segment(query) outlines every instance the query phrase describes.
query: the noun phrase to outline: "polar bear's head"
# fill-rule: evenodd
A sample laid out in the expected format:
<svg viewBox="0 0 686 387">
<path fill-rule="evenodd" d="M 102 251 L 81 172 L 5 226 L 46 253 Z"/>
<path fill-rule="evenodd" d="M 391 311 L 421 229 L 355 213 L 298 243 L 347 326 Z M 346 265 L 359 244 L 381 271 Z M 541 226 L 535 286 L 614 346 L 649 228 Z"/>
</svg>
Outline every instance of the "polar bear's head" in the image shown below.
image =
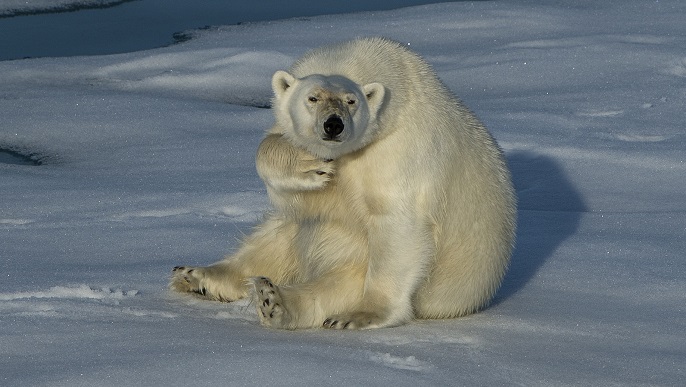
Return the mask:
<svg viewBox="0 0 686 387">
<path fill-rule="evenodd" d="M 333 159 L 360 149 L 371 142 L 378 130 L 377 116 L 384 100 L 385 89 L 380 83 L 360 85 L 345 77 L 336 75 L 309 75 L 302 78 L 297 78 L 285 71 L 277 71 L 272 78 L 272 85 L 275 97 L 273 105 L 277 122 L 291 142 L 322 158 Z"/>
</svg>

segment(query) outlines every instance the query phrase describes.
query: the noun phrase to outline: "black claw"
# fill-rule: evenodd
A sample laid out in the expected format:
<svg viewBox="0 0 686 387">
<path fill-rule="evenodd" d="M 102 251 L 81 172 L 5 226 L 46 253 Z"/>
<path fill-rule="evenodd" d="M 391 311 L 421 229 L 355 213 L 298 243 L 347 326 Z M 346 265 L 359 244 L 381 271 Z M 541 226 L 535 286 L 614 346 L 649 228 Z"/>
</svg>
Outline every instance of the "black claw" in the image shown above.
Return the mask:
<svg viewBox="0 0 686 387">
<path fill-rule="evenodd" d="M 173 271 L 176 271 L 184 269 L 184 267 L 180 266 L 175 266 L 173 269 Z"/>
<path fill-rule="evenodd" d="M 349 321 L 345 323 L 343 327 L 343 329 L 347 329 L 351 322 L 352 321 Z"/>
<path fill-rule="evenodd" d="M 328 318 L 323 322 L 323 326 L 325 326 L 325 327 L 330 325 L 331 321 L 331 320 L 332 319 Z"/>
<path fill-rule="evenodd" d="M 264 300 L 263 305 L 264 307 L 265 305 L 265 307 L 270 305 L 270 301 L 271 300 L 268 299 Z"/>
<path fill-rule="evenodd" d="M 316 171 L 316 174 L 322 176 L 320 175 L 324 175 L 327 173 L 323 171 Z"/>
<path fill-rule="evenodd" d="M 204 288 L 200 289 L 200 295 L 201 293 L 204 297 L 206 294 L 206 290 L 207 289 Z"/>
</svg>

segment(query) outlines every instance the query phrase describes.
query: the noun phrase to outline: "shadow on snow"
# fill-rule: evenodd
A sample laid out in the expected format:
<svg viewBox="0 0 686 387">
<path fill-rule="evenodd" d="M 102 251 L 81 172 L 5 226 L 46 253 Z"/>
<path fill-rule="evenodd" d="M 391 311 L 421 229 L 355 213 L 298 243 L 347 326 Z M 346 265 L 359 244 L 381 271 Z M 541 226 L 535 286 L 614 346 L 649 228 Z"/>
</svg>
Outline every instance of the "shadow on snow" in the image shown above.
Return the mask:
<svg viewBox="0 0 686 387">
<path fill-rule="evenodd" d="M 507 273 L 503 283 L 492 304 L 495 305 L 515 294 L 525 286 L 552 255 L 558 246 L 577 231 L 583 213 L 588 209 L 580 194 L 568 179 L 556 160 L 548 156 L 535 154 L 530 152 L 512 152 L 507 157 L 518 198 L 518 223 L 516 247 Z"/>
</svg>

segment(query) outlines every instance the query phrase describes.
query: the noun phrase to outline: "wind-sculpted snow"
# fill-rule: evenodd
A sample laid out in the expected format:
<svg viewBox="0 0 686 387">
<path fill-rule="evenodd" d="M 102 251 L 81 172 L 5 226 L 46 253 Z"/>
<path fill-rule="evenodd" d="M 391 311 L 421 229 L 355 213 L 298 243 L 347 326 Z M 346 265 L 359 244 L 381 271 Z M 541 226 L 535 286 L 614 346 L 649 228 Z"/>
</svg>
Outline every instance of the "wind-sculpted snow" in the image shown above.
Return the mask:
<svg viewBox="0 0 686 387">
<path fill-rule="evenodd" d="M 137 291 L 133 290 L 127 291 L 123 291 L 119 289 L 114 290 L 106 288 L 96 289 L 86 285 L 81 285 L 69 287 L 61 286 L 56 286 L 44 291 L 9 293 L 0 293 L 0 301 L 24 300 L 29 299 L 84 299 L 107 300 L 121 300 L 128 297 L 132 297 L 136 295 Z"/>
<path fill-rule="evenodd" d="M 3 0 L 0 4 L 0 17 L 24 15 L 31 15 L 45 13 L 63 12 L 76 11 L 84 9 L 101 8 L 105 8 L 115 6 L 132 0 L 33 0 L 29 1 L 21 0 Z"/>
</svg>

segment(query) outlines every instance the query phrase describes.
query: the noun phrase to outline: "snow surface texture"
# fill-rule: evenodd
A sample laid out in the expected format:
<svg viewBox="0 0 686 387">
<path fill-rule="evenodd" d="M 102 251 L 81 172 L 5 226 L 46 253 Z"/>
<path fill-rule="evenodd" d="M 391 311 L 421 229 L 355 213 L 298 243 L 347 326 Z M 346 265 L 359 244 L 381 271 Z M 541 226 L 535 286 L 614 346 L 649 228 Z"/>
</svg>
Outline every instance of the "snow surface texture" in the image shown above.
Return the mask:
<svg viewBox="0 0 686 387">
<path fill-rule="evenodd" d="M 681 385 L 686 379 L 686 162 L 685 141 L 686 71 L 686 2 L 630 0 L 552 4 L 532 1 L 447 3 L 398 10 L 255 23 L 197 31 L 185 44 L 121 55 L 41 59 L 0 62 L 0 153 L 29 155 L 41 165 L 0 162 L 0 384 L 9 386 L 178 385 L 540 385 Z M 397 328 L 369 331 L 272 331 L 259 326 L 250 303 L 223 304 L 169 293 L 165 288 L 172 266 L 179 264 L 210 264 L 239 245 L 237 239 L 259 221 L 269 204 L 253 165 L 256 147 L 272 120 L 268 105 L 270 73 L 285 68 L 308 48 L 360 35 L 383 35 L 405 42 L 431 62 L 444 81 L 480 116 L 506 151 L 520 199 L 518 243 L 509 273 L 491 308 L 470 317 L 443 321 L 419 321 Z"/>
<path fill-rule="evenodd" d="M 134 0 L 33 0 L 29 1 L 25 0 L 0 0 L 0 17 L 20 15 L 28 15 L 42 13 L 61 12 L 92 8 L 104 8 L 117 5 L 127 1 L 136 1 Z"/>
<path fill-rule="evenodd" d="M 154 47 L 162 47 L 187 38 L 182 31 L 213 25 L 230 25 L 249 22 L 289 18 L 293 17 L 306 18 L 315 15 L 375 11 L 436 2 L 431 0 L 393 0 L 381 1 L 299 0 L 278 1 L 232 0 L 120 0 L 0 0 L 0 60 L 42 57 L 55 57 L 112 54 L 144 50 Z M 5 16 L 18 15 L 33 15 L 29 18 Z M 80 9 L 91 8 L 75 12 L 60 12 Z"/>
</svg>

